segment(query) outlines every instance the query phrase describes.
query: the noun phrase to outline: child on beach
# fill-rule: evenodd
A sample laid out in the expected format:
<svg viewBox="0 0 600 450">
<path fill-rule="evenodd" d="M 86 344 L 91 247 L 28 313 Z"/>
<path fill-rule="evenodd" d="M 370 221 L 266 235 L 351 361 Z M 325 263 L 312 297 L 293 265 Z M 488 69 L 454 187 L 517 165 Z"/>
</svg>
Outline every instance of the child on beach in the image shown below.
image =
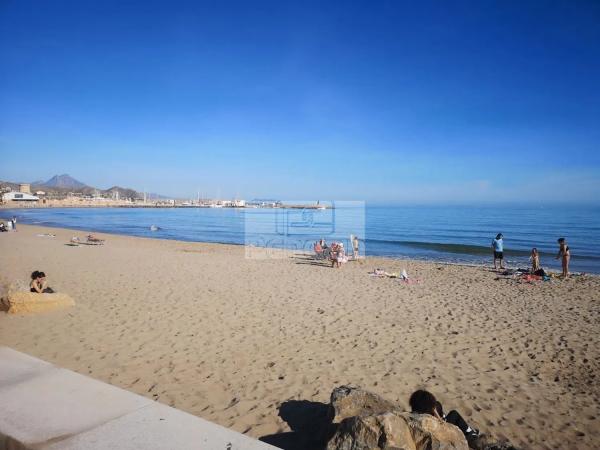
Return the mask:
<svg viewBox="0 0 600 450">
<path fill-rule="evenodd" d="M 540 270 L 540 261 L 539 254 L 537 248 L 533 248 L 531 252 L 530 258 L 529 258 L 532 264 L 532 273 L 535 273 Z"/>
<path fill-rule="evenodd" d="M 559 245 L 559 251 L 555 259 L 561 258 L 562 266 L 562 276 L 565 278 L 569 276 L 570 250 L 564 237 L 560 237 L 557 241 Z"/>
<path fill-rule="evenodd" d="M 31 275 L 30 292 L 37 293 L 54 293 L 53 289 L 47 286 L 47 282 L 45 273 L 40 271 L 34 271 Z"/>
</svg>

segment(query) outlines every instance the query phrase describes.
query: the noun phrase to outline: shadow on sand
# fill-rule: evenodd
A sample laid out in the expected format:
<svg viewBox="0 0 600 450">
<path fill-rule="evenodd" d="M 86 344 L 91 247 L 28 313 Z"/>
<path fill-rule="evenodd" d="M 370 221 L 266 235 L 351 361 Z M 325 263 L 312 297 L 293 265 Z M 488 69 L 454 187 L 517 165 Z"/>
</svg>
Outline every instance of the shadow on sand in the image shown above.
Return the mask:
<svg viewBox="0 0 600 450">
<path fill-rule="evenodd" d="M 331 267 L 331 261 L 327 258 L 317 259 L 313 256 L 298 254 L 292 257 L 296 262 L 296 264 L 303 265 L 312 265 L 326 267 Z"/>
<path fill-rule="evenodd" d="M 284 450 L 325 450 L 327 442 L 335 431 L 335 426 L 332 422 L 332 417 L 329 404 L 304 400 L 290 400 L 281 404 L 279 411 L 279 415 L 288 425 L 292 431 L 263 436 L 260 440 L 267 443 Z"/>
</svg>

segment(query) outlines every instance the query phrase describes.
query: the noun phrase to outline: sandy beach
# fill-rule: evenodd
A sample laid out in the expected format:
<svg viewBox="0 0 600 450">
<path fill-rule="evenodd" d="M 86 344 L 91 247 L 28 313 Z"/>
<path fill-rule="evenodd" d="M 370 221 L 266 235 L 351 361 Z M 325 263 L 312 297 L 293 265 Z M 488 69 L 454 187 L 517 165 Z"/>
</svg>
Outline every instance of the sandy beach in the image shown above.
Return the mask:
<svg viewBox="0 0 600 450">
<path fill-rule="evenodd" d="M 490 269 L 368 257 L 335 270 L 300 253 L 281 259 L 261 260 L 247 259 L 242 246 L 193 243 L 98 234 L 107 241 L 103 246 L 67 246 L 69 239 L 84 232 L 18 224 L 18 232 L 0 233 L 0 283 L 27 285 L 32 270 L 45 270 L 51 287 L 72 296 L 78 304 L 72 309 L 27 316 L 0 314 L 0 343 L 178 408 L 257 438 L 290 430 L 277 408 L 289 399 L 328 403 L 330 391 L 339 384 L 357 384 L 408 407 L 408 397 L 418 386 L 431 390 L 448 409 L 458 409 L 480 430 L 530 449 L 593 449 L 599 447 L 600 385 L 597 375 L 600 365 L 600 277 L 593 276 L 529 283 L 502 277 Z M 397 273 L 404 269 L 420 283 L 405 284 L 396 279 L 369 277 L 374 267 Z"/>
</svg>

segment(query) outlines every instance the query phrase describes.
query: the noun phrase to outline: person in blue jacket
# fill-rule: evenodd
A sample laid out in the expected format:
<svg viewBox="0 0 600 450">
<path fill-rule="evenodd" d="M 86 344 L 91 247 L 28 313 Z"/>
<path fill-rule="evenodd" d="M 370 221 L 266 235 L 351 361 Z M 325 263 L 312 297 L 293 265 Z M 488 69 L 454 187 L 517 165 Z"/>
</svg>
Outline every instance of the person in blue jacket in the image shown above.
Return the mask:
<svg viewBox="0 0 600 450">
<path fill-rule="evenodd" d="M 497 262 L 499 259 L 500 265 L 500 269 L 504 269 L 503 260 L 503 236 L 500 232 L 492 242 L 491 246 L 493 250 L 494 269 L 497 269 Z"/>
</svg>

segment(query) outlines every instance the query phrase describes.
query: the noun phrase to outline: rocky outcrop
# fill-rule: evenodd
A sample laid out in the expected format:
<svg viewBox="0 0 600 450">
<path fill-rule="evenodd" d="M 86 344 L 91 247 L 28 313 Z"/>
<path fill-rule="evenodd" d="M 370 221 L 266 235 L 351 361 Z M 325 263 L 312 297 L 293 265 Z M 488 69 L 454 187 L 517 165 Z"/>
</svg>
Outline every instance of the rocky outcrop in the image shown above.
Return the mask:
<svg viewBox="0 0 600 450">
<path fill-rule="evenodd" d="M 498 443 L 486 436 L 482 436 L 469 443 L 459 428 L 427 414 L 415 414 L 401 411 L 398 405 L 372 393 L 355 386 L 341 386 L 334 389 L 331 395 L 329 419 L 338 424 L 337 429 L 327 444 L 326 450 L 492 450 L 517 450 L 508 443 Z"/>
<path fill-rule="evenodd" d="M 331 418 L 334 423 L 338 423 L 347 418 L 355 416 L 378 414 L 396 409 L 399 406 L 373 393 L 362 389 L 356 386 L 346 385 L 335 388 L 332 392 L 330 397 L 331 413 Z"/>
<path fill-rule="evenodd" d="M 468 450 L 468 445 L 465 436 L 459 428 L 430 415 L 426 414 L 421 414 L 403 413 L 402 415 L 406 420 L 411 430 L 412 437 L 417 450 L 444 449 Z"/>
<path fill-rule="evenodd" d="M 327 450 L 449 450 L 469 450 L 468 444 L 462 432 L 456 427 L 431 416 L 396 412 L 388 412 L 380 414 L 357 416 L 345 419 L 340 425 L 336 433 L 328 443 Z"/>
<path fill-rule="evenodd" d="M 66 294 L 58 293 L 45 293 L 43 294 L 27 292 L 9 292 L 8 297 L 6 301 L 7 313 L 11 314 L 22 313 L 37 313 L 71 306 L 75 305 L 74 300 Z"/>
<path fill-rule="evenodd" d="M 412 437 L 411 430 L 404 418 L 393 413 L 385 413 L 373 415 L 349 417 L 341 423 L 336 433 L 329 441 L 327 446 L 327 450 L 364 450 L 385 449 L 408 450 L 416 450 L 417 448 Z"/>
</svg>

